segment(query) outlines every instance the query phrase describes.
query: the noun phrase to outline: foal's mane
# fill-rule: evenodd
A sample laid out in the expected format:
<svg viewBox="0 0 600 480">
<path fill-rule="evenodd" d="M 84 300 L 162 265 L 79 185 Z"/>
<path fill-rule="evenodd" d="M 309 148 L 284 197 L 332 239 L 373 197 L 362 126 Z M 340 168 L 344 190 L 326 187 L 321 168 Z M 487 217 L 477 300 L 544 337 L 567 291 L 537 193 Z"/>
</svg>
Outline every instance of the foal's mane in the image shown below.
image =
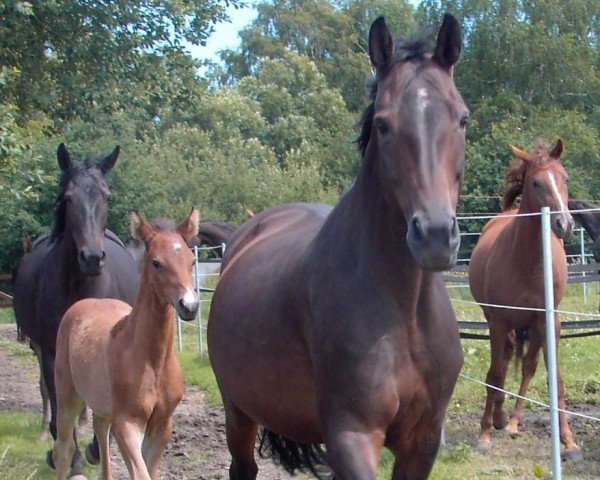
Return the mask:
<svg viewBox="0 0 600 480">
<path fill-rule="evenodd" d="M 433 45 L 427 38 L 422 38 L 415 41 L 411 41 L 401 38 L 394 38 L 394 54 L 390 60 L 384 65 L 380 72 L 384 74 L 389 71 L 392 67 L 398 63 L 411 61 L 416 63 L 423 62 L 429 59 L 433 53 L 434 49 Z M 374 102 L 377 92 L 377 77 L 371 77 L 367 82 L 367 87 L 368 97 L 371 102 L 364 112 L 359 123 L 361 132 L 356 142 L 363 157 L 372 132 L 374 113 Z"/>
<path fill-rule="evenodd" d="M 52 231 L 50 237 L 50 242 L 54 241 L 64 232 L 66 219 L 66 201 L 64 196 L 67 186 L 72 179 L 79 175 L 85 174 L 87 170 L 95 169 L 100 172 L 98 163 L 102 158 L 95 156 L 90 156 L 81 162 L 77 163 L 67 170 L 62 172 L 59 182 L 60 191 L 55 201 L 54 220 Z M 102 174 L 98 178 L 102 180 Z"/>
<path fill-rule="evenodd" d="M 507 170 L 507 186 L 506 191 L 503 197 L 502 206 L 503 211 L 511 209 L 513 204 L 517 197 L 523 193 L 524 182 L 526 173 L 529 168 L 539 168 L 548 162 L 551 158 L 549 155 L 549 144 L 543 139 L 539 138 L 534 141 L 533 151 L 531 153 L 533 157 L 531 161 L 527 162 L 520 159 L 510 165 Z"/>
</svg>

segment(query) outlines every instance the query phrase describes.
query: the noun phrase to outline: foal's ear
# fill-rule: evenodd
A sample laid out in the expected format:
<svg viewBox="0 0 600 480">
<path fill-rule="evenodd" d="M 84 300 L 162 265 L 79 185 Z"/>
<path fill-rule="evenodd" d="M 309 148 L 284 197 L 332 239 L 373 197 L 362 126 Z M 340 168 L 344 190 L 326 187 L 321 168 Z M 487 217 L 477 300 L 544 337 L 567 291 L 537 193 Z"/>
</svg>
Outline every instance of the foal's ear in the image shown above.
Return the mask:
<svg viewBox="0 0 600 480">
<path fill-rule="evenodd" d="M 145 242 L 145 241 L 154 231 L 152 227 L 146 220 L 141 217 L 137 211 L 133 211 L 131 215 L 130 224 L 130 231 L 132 236 L 137 239 Z"/>
<path fill-rule="evenodd" d="M 564 144 L 563 140 L 559 137 L 556 144 L 549 154 L 549 156 L 553 158 L 558 160 L 564 151 Z"/>
<path fill-rule="evenodd" d="M 509 145 L 510 148 L 512 153 L 518 158 L 526 162 L 530 162 L 533 158 L 533 155 L 516 147 L 512 145 Z"/>
<path fill-rule="evenodd" d="M 442 67 L 452 73 L 452 67 L 458 60 L 462 47 L 462 39 L 460 26 L 457 20 L 451 14 L 445 14 L 443 22 L 438 33 L 436 47 L 432 58 Z"/>
<path fill-rule="evenodd" d="M 60 143 L 57 150 L 57 157 L 59 166 L 62 171 L 68 171 L 72 166 L 72 161 L 69 153 L 64 143 Z"/>
<path fill-rule="evenodd" d="M 193 237 L 197 235 L 199 227 L 199 214 L 198 210 L 193 207 L 189 214 L 187 218 L 182 221 L 176 230 L 182 237 L 186 243 L 190 241 Z"/>
<path fill-rule="evenodd" d="M 369 36 L 369 55 L 372 65 L 378 73 L 393 55 L 394 45 L 392 37 L 385 22 L 384 17 L 378 17 L 373 23 L 370 29 Z"/>
<path fill-rule="evenodd" d="M 99 163 L 99 167 L 103 175 L 109 172 L 114 166 L 119 155 L 120 151 L 120 146 L 117 145 L 112 153 L 102 159 Z"/>
</svg>

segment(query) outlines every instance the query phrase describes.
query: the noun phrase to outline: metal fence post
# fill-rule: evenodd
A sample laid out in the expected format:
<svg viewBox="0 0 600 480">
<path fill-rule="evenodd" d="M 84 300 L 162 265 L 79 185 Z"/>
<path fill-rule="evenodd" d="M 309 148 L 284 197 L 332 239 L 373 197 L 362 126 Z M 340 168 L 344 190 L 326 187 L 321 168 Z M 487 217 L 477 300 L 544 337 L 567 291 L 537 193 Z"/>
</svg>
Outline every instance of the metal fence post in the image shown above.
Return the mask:
<svg viewBox="0 0 600 480">
<path fill-rule="evenodd" d="M 198 314 L 197 312 L 198 330 L 197 334 L 198 338 L 198 347 L 200 358 L 203 354 L 203 344 L 202 321 L 202 312 L 201 289 L 200 275 L 199 268 L 198 247 L 194 245 L 195 263 L 194 267 L 196 282 L 196 291 L 199 303 Z"/>
<path fill-rule="evenodd" d="M 552 460 L 553 480 L 561 480 L 560 436 L 558 414 L 557 369 L 556 365 L 557 361 L 555 329 L 554 320 L 555 315 L 554 304 L 551 240 L 550 219 L 550 209 L 547 207 L 543 207 L 541 216 L 542 228 L 542 240 L 543 260 L 545 303 L 546 337 L 546 360 L 548 375 L 548 385 L 550 400 L 551 446 Z"/>
</svg>

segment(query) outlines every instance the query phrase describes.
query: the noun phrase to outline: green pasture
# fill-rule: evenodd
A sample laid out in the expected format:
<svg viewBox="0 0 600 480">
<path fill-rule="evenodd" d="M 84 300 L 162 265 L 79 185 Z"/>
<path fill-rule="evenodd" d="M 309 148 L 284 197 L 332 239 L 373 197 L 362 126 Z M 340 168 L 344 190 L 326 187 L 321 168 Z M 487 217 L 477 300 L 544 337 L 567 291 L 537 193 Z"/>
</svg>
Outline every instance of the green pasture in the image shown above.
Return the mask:
<svg viewBox="0 0 600 480">
<path fill-rule="evenodd" d="M 523 429 L 523 434 L 515 439 L 507 439 L 498 433 L 494 438 L 492 454 L 481 455 L 472 449 L 479 430 L 479 417 L 483 409 L 485 387 L 460 376 L 449 406 L 446 427 L 447 446 L 441 450 L 430 478 L 434 480 L 455 480 L 497 478 L 551 478 L 550 449 L 549 439 L 541 439 L 527 432 L 527 425 Z M 50 444 L 40 444 L 37 439 L 39 424 L 39 413 L 0 413 L 0 480 L 20 478 L 29 479 L 47 479 L 54 478 L 42 459 Z M 559 351 L 560 363 L 569 404 L 600 405 L 600 337 L 561 339 Z M 197 386 L 205 392 L 207 400 L 214 404 L 221 404 L 214 376 L 207 357 L 199 358 L 197 324 L 182 324 L 182 351 L 178 354 L 185 373 L 186 383 Z M 489 345 L 487 341 L 463 340 L 464 366 L 461 373 L 468 377 L 484 381 L 489 363 Z M 582 300 L 582 285 L 571 285 L 559 309 L 574 312 L 596 312 L 600 292 L 597 284 L 587 284 L 587 305 Z M 483 320 L 479 306 L 461 302 L 472 300 L 467 289 L 450 289 L 457 318 L 468 320 Z M 575 480 L 598 478 L 598 467 L 586 461 L 575 466 L 565 465 L 562 477 Z M 547 403 L 546 372 L 542 362 L 528 392 L 528 397 Z M 589 430 L 589 436 L 576 437 L 585 452 L 599 449 L 600 438 L 595 440 L 598 425 L 590 420 L 584 422 L 583 428 Z M 5 341 L 0 346 L 18 355 L 19 362 L 34 362 L 27 347 Z M 378 478 L 387 480 L 391 472 L 393 458 L 385 451 L 380 463 Z M 543 423 L 548 425 L 548 413 L 544 408 L 533 404 L 526 404 L 526 415 L 538 415 Z M 510 391 L 518 391 L 519 377 L 511 367 L 505 387 Z M 0 324 L 14 321 L 11 310 L 0 310 Z M 203 302 L 202 317 L 205 321 L 208 316 L 208 301 Z M 509 411 L 515 401 L 509 398 L 505 407 Z M 209 301 L 209 294 L 204 294 L 202 298 Z"/>
</svg>

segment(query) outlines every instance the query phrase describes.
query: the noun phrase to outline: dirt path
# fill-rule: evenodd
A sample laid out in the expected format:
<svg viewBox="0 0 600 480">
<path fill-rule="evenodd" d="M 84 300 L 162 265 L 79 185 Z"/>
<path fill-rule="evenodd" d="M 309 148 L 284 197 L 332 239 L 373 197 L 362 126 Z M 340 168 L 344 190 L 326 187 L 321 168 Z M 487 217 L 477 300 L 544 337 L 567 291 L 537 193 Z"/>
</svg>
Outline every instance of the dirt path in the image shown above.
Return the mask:
<svg viewBox="0 0 600 480">
<path fill-rule="evenodd" d="M 230 457 L 226 447 L 224 418 L 222 409 L 208 405 L 204 399 L 203 393 L 196 388 L 186 387 L 184 397 L 174 414 L 174 426 L 172 440 L 167 448 L 160 465 L 161 479 L 172 480 L 198 479 L 205 480 L 227 480 Z M 41 416 L 41 400 L 36 379 L 38 374 L 34 360 L 26 365 L 17 362 L 15 357 L 0 347 L 0 411 L 35 412 Z M 260 479 L 281 480 L 293 478 L 284 471 L 274 466 L 271 462 L 258 459 L 260 475 Z M 129 477 L 116 446 L 114 441 L 111 450 L 111 463 L 115 479 Z M 16 338 L 16 330 L 14 325 L 0 325 L 0 336 L 14 342 Z M 91 432 L 89 428 L 85 438 L 91 438 Z"/>
</svg>

